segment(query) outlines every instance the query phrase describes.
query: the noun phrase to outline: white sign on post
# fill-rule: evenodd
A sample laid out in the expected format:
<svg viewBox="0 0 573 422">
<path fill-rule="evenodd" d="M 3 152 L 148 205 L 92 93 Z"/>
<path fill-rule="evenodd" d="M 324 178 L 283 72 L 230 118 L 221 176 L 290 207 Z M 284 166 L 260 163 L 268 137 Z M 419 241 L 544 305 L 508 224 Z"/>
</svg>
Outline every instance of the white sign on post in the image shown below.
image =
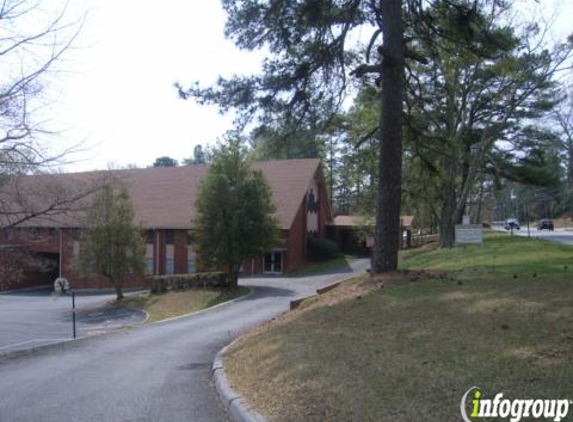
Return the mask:
<svg viewBox="0 0 573 422">
<path fill-rule="evenodd" d="M 483 229 L 482 225 L 476 224 L 473 225 L 470 224 L 466 225 L 455 225 L 455 234 L 456 246 L 462 244 L 474 244 L 483 245 Z"/>
<path fill-rule="evenodd" d="M 65 293 L 70 290 L 69 289 L 70 286 L 68 281 L 65 278 L 59 277 L 55 280 L 54 285 L 54 289 L 57 294 L 61 294 Z"/>
</svg>

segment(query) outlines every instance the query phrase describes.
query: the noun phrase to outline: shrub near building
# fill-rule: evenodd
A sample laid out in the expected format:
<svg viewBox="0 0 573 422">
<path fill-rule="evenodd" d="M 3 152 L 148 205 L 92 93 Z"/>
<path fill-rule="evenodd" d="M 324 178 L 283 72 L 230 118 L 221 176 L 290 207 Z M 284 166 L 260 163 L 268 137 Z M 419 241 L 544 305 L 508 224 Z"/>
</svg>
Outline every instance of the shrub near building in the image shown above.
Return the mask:
<svg viewBox="0 0 573 422">
<path fill-rule="evenodd" d="M 326 238 L 320 237 L 313 237 L 309 239 L 309 250 L 310 258 L 315 261 L 321 261 L 325 260 L 334 259 L 341 255 L 340 249 L 336 243 Z"/>
</svg>

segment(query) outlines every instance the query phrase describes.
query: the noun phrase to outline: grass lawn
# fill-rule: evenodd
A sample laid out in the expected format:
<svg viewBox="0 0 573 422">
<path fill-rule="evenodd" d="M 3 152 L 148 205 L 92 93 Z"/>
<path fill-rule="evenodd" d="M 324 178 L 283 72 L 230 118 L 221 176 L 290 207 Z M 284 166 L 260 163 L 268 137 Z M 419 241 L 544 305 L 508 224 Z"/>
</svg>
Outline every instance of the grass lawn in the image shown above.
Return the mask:
<svg viewBox="0 0 573 422">
<path fill-rule="evenodd" d="M 431 247 L 408 251 L 401 256 L 404 271 L 374 279 L 361 277 L 242 337 L 226 356 L 227 371 L 233 387 L 272 422 L 353 421 L 401 422 L 422 421 L 460 421 L 460 403 L 463 393 L 476 384 L 488 397 L 500 392 L 510 398 L 573 398 L 573 247 L 501 234 L 487 234 L 484 247 L 470 246 L 449 250 L 441 250 Z M 566 420 L 573 420 L 573 409 Z"/>
<path fill-rule="evenodd" d="M 144 293 L 127 297 L 120 303 L 125 306 L 138 309 L 142 309 L 148 312 L 150 316 L 148 323 L 186 314 L 208 308 L 216 305 L 242 296 L 248 294 L 249 289 L 240 286 L 235 289 L 192 289 L 181 291 L 172 291 L 161 294 Z"/>
<path fill-rule="evenodd" d="M 289 274 L 289 276 L 299 277 L 317 275 L 322 274 L 335 269 L 349 264 L 349 263 L 354 260 L 358 258 L 353 255 L 342 255 L 336 258 L 324 261 L 310 262 L 302 266 L 295 271 Z"/>
</svg>

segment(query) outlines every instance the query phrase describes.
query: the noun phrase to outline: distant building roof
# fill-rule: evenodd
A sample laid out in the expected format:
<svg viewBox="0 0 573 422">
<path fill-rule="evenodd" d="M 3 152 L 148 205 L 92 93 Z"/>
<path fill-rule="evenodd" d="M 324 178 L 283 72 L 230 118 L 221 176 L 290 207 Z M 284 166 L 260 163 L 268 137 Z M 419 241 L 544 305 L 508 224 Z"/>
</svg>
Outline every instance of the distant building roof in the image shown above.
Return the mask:
<svg viewBox="0 0 573 422">
<path fill-rule="evenodd" d="M 414 216 L 408 215 L 410 216 L 401 216 L 401 225 L 404 227 L 412 227 L 414 224 Z"/>
<path fill-rule="evenodd" d="M 367 220 L 364 216 L 354 215 L 340 215 L 335 217 L 332 225 L 339 227 L 356 227 L 363 226 L 367 224 Z M 400 216 L 402 227 L 412 227 L 414 220 L 414 216 Z M 368 223 L 373 224 L 373 220 Z"/>
<path fill-rule="evenodd" d="M 132 169 L 77 173 L 24 176 L 17 181 L 20 194 L 25 196 L 27 192 L 54 191 L 51 195 L 45 194 L 46 201 L 57 192 L 68 191 L 74 187 L 97 185 L 99 181 L 109 178 L 120 181 L 127 186 L 135 209 L 136 219 L 149 228 L 169 228 L 189 229 L 196 214 L 195 205 L 198 183 L 207 173 L 208 166 L 202 165 L 190 166 Z M 254 168 L 261 170 L 266 177 L 272 189 L 273 201 L 277 209 L 276 214 L 282 229 L 289 229 L 320 165 L 319 159 L 295 159 L 260 162 L 254 163 Z M 20 227 L 81 227 L 79 211 L 70 213 L 58 214 L 33 218 L 21 224 Z M 82 200 L 84 211 L 90 202 L 88 197 Z"/>
<path fill-rule="evenodd" d="M 343 227 L 350 227 L 361 226 L 365 224 L 365 219 L 363 216 L 349 215 L 339 215 L 334 218 L 333 225 Z"/>
</svg>

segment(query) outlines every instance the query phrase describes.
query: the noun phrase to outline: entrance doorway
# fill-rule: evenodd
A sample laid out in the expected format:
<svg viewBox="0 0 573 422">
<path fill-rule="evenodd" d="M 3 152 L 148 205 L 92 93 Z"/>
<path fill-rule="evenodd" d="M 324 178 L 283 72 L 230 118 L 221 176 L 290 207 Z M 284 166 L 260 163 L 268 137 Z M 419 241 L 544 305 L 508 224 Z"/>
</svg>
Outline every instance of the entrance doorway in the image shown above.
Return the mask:
<svg viewBox="0 0 573 422">
<path fill-rule="evenodd" d="M 48 286 L 53 286 L 54 282 L 59 275 L 59 254 L 55 253 L 38 253 L 30 256 L 26 263 L 22 263 L 23 267 L 22 276 L 18 284 L 17 288 Z"/>
<path fill-rule="evenodd" d="M 263 262 L 263 272 L 265 273 L 278 274 L 282 273 L 282 265 L 283 255 L 282 251 L 273 251 L 265 254 Z"/>
</svg>

